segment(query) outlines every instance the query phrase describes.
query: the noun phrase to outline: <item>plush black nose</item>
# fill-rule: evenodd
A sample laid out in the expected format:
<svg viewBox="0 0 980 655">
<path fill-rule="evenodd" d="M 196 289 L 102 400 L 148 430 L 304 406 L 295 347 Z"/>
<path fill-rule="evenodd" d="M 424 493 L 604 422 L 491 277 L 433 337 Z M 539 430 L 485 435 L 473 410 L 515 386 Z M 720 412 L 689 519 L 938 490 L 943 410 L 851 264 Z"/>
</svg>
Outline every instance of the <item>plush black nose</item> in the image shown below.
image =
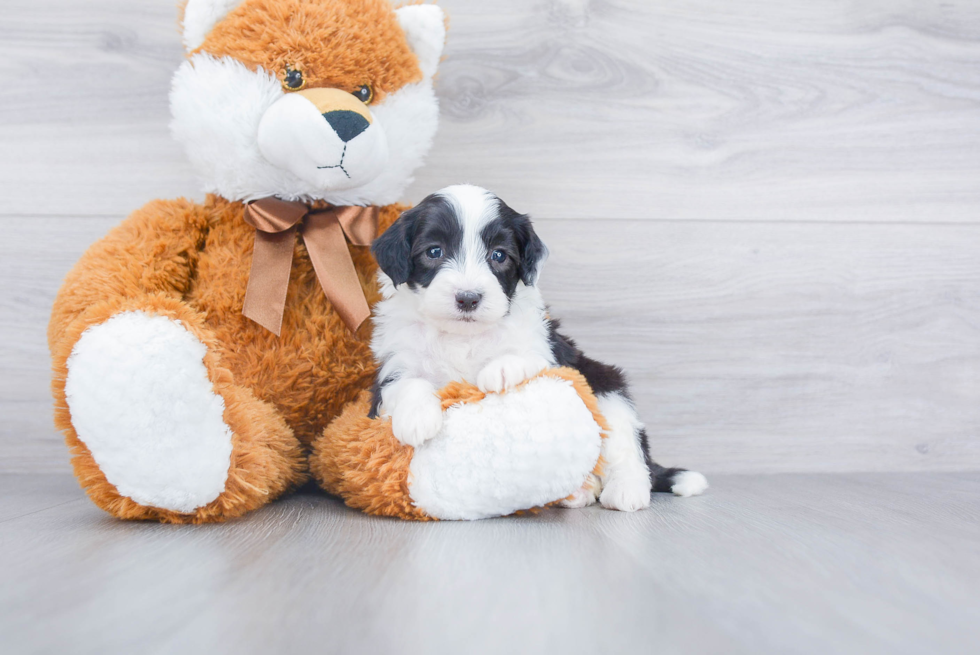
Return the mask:
<svg viewBox="0 0 980 655">
<path fill-rule="evenodd" d="M 466 312 L 470 312 L 476 309 L 482 299 L 482 294 L 474 291 L 462 291 L 456 293 L 455 297 L 457 308 L 461 311 Z"/>
<path fill-rule="evenodd" d="M 353 139 L 369 127 L 369 122 L 360 114 L 354 111 L 346 110 L 336 110 L 327 112 L 322 114 L 328 123 L 345 143 Z"/>
</svg>

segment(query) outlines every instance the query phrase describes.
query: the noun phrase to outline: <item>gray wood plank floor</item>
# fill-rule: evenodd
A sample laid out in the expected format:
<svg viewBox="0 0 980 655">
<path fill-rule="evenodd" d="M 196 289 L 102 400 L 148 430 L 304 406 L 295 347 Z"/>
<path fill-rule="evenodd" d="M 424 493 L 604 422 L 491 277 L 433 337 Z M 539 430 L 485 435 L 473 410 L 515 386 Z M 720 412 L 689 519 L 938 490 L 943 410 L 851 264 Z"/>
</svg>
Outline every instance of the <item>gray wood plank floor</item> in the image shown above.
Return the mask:
<svg viewBox="0 0 980 655">
<path fill-rule="evenodd" d="M 602 510 L 552 510 L 536 515 L 466 523 L 417 524 L 366 517 L 319 493 L 298 494 L 230 524 L 193 527 L 118 522 L 91 506 L 68 476 L 0 475 L 0 650 L 7 653 L 513 653 L 969 653 L 980 640 L 980 473 L 718 476 L 707 496 L 682 500 L 658 494 L 651 509 L 630 515 Z"/>
</svg>

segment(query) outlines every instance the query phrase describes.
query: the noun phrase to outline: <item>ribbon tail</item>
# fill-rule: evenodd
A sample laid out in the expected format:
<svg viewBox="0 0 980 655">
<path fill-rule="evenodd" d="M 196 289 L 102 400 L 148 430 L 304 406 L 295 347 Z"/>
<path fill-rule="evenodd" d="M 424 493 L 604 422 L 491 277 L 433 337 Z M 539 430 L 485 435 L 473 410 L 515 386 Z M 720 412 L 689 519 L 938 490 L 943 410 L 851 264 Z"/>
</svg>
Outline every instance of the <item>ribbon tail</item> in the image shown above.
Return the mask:
<svg viewBox="0 0 980 655">
<path fill-rule="evenodd" d="M 296 226 L 277 233 L 268 233 L 256 230 L 251 267 L 242 312 L 247 317 L 279 336 L 281 330 L 295 241 Z"/>
<path fill-rule="evenodd" d="M 334 212 L 324 212 L 309 216 L 303 228 L 302 235 L 319 282 L 326 296 L 351 332 L 356 332 L 358 328 L 370 315 L 370 310 L 354 266 L 344 233 L 337 216 Z"/>
<path fill-rule="evenodd" d="M 370 246 L 377 235 L 380 213 L 380 209 L 376 206 L 365 207 L 353 206 L 346 206 L 333 209 L 340 223 L 343 230 L 351 244 L 358 246 Z"/>
</svg>

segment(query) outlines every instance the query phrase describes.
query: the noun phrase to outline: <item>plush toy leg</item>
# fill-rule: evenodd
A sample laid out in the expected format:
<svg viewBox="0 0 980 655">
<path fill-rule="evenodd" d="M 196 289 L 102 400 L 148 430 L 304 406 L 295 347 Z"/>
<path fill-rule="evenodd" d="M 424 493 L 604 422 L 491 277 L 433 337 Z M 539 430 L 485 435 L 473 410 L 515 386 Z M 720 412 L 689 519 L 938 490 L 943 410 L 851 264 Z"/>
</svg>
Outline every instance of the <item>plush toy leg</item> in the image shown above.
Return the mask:
<svg viewBox="0 0 980 655">
<path fill-rule="evenodd" d="M 303 450 L 288 426 L 271 405 L 256 399 L 250 391 L 235 384 L 229 371 L 221 367 L 217 348 L 199 315 L 181 302 L 162 296 L 150 296 L 142 299 L 97 305 L 73 322 L 53 351 L 55 372 L 56 421 L 72 450 L 74 471 L 93 502 L 120 519 L 151 519 L 176 523 L 222 521 L 263 505 L 304 479 Z"/>
</svg>

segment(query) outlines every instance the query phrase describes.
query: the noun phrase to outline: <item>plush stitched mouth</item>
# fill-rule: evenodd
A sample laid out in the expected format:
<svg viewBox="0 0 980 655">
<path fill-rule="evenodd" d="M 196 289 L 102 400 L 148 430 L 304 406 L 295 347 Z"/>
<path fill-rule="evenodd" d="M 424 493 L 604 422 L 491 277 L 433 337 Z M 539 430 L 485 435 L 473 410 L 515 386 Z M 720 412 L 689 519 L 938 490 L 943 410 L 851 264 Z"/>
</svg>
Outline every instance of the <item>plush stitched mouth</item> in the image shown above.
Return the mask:
<svg viewBox="0 0 980 655">
<path fill-rule="evenodd" d="M 345 142 L 339 163 L 335 165 L 321 166 L 316 167 L 321 170 L 326 169 L 333 169 L 338 168 L 350 179 L 350 174 L 346 170 L 343 165 L 346 152 L 347 145 Z"/>
</svg>

